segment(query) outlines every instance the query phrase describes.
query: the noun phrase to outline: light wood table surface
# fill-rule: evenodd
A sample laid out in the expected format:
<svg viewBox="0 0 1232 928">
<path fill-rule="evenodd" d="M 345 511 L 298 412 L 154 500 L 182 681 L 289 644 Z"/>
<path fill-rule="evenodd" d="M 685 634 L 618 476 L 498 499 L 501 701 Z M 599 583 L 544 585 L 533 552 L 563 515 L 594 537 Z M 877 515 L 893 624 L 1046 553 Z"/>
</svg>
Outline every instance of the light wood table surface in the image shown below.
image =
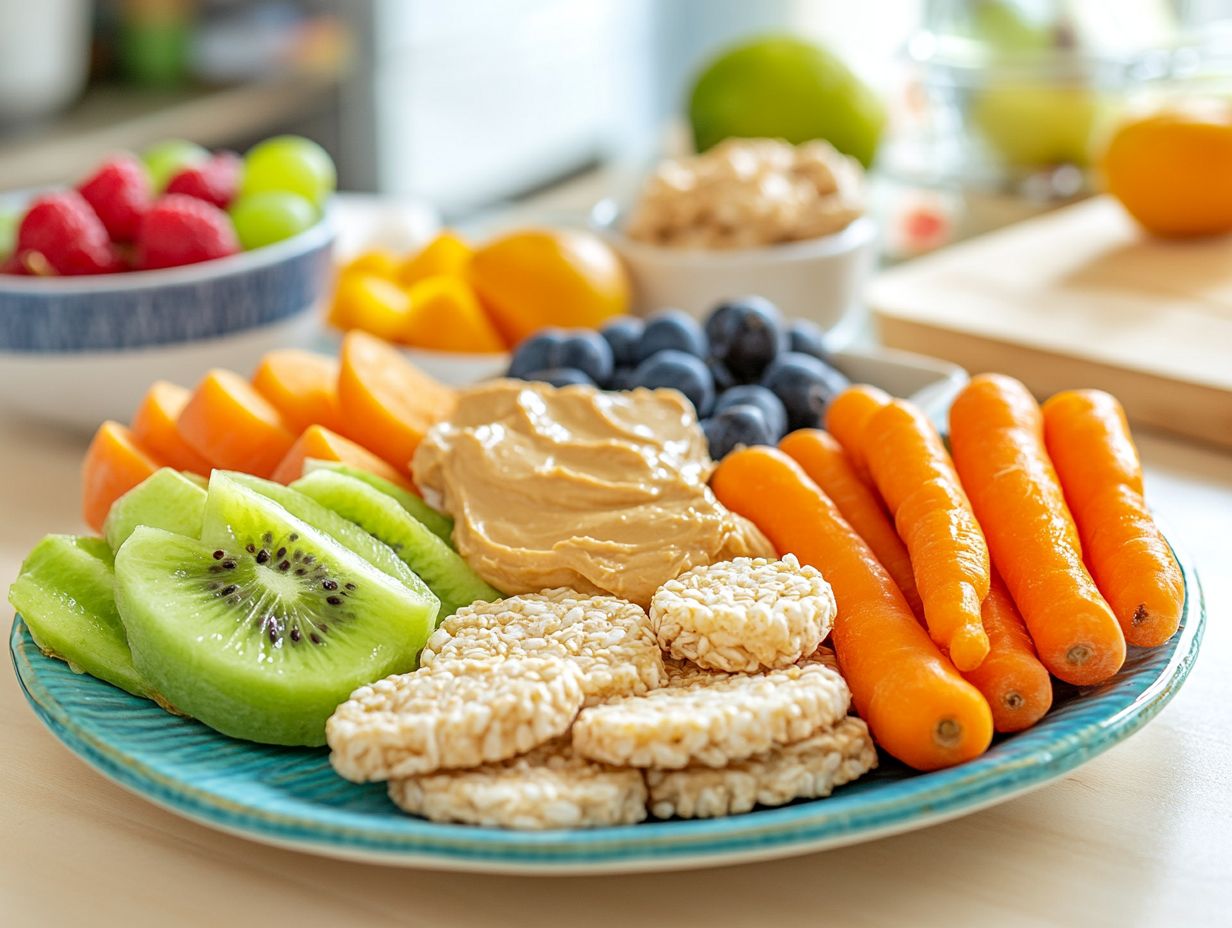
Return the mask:
<svg viewBox="0 0 1232 928">
<path fill-rule="evenodd" d="M 863 845 L 787 860 L 703 871 L 614 877 L 524 878 L 443 874 L 332 861 L 251 843 L 180 819 L 110 783 L 71 754 L 35 720 L 7 663 L 0 673 L 0 926 L 294 926 L 424 925 L 547 928 L 554 926 L 868 926 L 975 925 L 1188 926 L 1226 924 L 1232 909 L 1232 533 L 1232 456 L 1148 435 L 1139 439 L 1148 469 L 1148 492 L 1174 538 L 1195 555 L 1205 585 L 1210 621 L 1200 659 L 1185 689 L 1144 731 L 1052 786 L 948 824 Z M 46 532 L 79 530 L 77 476 L 85 439 L 0 418 L 0 583 L 7 587 L 25 551 Z"/>
</svg>

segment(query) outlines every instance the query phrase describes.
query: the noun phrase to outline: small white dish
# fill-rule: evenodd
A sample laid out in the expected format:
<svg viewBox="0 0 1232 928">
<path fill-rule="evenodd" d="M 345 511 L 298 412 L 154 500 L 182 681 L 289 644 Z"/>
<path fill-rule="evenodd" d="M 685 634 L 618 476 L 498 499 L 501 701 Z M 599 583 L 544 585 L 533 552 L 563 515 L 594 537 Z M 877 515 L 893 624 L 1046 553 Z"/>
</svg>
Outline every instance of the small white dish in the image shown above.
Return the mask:
<svg viewBox="0 0 1232 928">
<path fill-rule="evenodd" d="M 842 231 L 816 239 L 749 249 L 705 250 L 661 247 L 631 240 L 623 233 L 623 213 L 614 200 L 603 200 L 591 211 L 591 224 L 623 258 L 633 280 L 636 305 L 642 313 L 664 307 L 677 307 L 702 318 L 722 301 L 751 294 L 761 295 L 777 305 L 786 316 L 809 319 L 828 331 L 835 328 L 858 309 L 860 293 L 873 268 L 876 253 L 877 229 L 871 218 L 861 217 Z"/>
</svg>

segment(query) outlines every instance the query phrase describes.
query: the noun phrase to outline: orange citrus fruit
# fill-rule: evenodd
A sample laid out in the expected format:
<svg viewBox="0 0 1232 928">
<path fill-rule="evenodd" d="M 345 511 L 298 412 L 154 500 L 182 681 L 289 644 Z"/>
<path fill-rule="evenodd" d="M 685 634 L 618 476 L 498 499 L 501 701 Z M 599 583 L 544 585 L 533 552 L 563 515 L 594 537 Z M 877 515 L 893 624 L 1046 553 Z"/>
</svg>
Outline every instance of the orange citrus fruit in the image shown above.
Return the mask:
<svg viewBox="0 0 1232 928">
<path fill-rule="evenodd" d="M 591 233 L 573 230 L 520 230 L 497 238 L 475 251 L 468 268 L 468 278 L 504 339 L 512 346 L 544 327 L 597 327 L 610 317 L 628 312 L 630 303 L 630 283 L 619 258 L 606 243 Z"/>
<path fill-rule="evenodd" d="M 1157 235 L 1172 237 L 1201 236 L 1232 231 L 1232 106 L 1211 102 L 1164 110 L 1124 123 L 1111 138 L 1099 165 L 1106 187 L 1141 225 Z"/>
</svg>

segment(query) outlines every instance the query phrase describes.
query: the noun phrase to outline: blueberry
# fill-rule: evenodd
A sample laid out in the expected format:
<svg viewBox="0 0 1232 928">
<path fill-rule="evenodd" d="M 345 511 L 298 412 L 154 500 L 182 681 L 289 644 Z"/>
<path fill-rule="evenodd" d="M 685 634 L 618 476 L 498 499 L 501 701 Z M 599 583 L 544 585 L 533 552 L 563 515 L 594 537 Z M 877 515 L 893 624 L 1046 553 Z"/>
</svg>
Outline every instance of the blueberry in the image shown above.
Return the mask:
<svg viewBox="0 0 1232 928">
<path fill-rule="evenodd" d="M 786 409 L 790 430 L 819 427 L 826 406 L 831 398 L 849 385 L 848 379 L 829 365 L 806 354 L 787 352 L 779 357 L 764 373 L 761 383 L 777 395 Z"/>
<path fill-rule="evenodd" d="M 737 404 L 728 407 L 702 423 L 702 429 L 707 439 L 711 458 L 719 461 L 739 445 L 772 445 L 775 440 L 760 408 L 749 404 Z"/>
<path fill-rule="evenodd" d="M 546 383 L 556 387 L 562 387 L 572 385 L 580 385 L 595 386 L 594 381 L 585 373 L 579 370 L 570 368 L 550 368 L 527 373 L 523 379 L 530 381 L 536 381 Z"/>
<path fill-rule="evenodd" d="M 596 332 L 582 329 L 574 330 L 546 329 L 532 336 L 517 346 L 507 376 L 523 379 L 536 379 L 530 373 L 568 367 L 583 372 L 591 382 L 602 383 L 610 377 L 613 366 L 612 352 L 606 340 Z"/>
<path fill-rule="evenodd" d="M 679 309 L 666 309 L 653 314 L 646 320 L 642 335 L 637 344 L 635 359 L 639 363 L 664 350 L 678 350 L 703 360 L 708 356 L 708 347 L 706 337 L 699 324 L 693 317 Z"/>
<path fill-rule="evenodd" d="M 527 374 L 533 371 L 538 371 L 561 366 L 561 352 L 567 334 L 559 329 L 544 329 L 520 343 L 515 350 L 508 373 L 509 377 L 527 379 Z"/>
<path fill-rule="evenodd" d="M 635 368 L 618 366 L 614 369 L 612 374 L 603 385 L 604 389 L 611 391 L 621 391 L 631 389 L 637 385 L 635 377 Z"/>
<path fill-rule="evenodd" d="M 819 326 L 809 320 L 794 320 L 789 327 L 789 351 L 805 354 L 828 362 L 828 355 L 825 333 Z"/>
<path fill-rule="evenodd" d="M 710 370 L 715 383 L 716 392 L 720 393 L 736 385 L 736 381 L 731 372 L 724 363 L 712 357 L 707 360 L 707 366 Z"/>
<path fill-rule="evenodd" d="M 714 383 L 712 375 L 704 362 L 696 356 L 675 349 L 666 349 L 658 352 L 640 364 L 634 372 L 634 379 L 637 385 L 649 388 L 673 388 L 679 390 L 691 401 L 700 419 L 708 415 L 714 402 Z"/>
<path fill-rule="evenodd" d="M 621 316 L 609 321 L 600 329 L 600 333 L 610 346 L 614 362 L 618 366 L 631 366 L 637 364 L 636 349 L 644 329 L 644 324 L 641 319 L 630 316 Z"/>
<path fill-rule="evenodd" d="M 611 376 L 614 364 L 612 351 L 606 339 L 596 331 L 580 329 L 565 333 L 558 358 L 552 367 L 571 368 L 584 372 L 594 383 L 603 383 Z"/>
<path fill-rule="evenodd" d="M 723 362 L 739 382 L 755 382 L 779 354 L 788 350 L 788 340 L 781 314 L 773 304 L 761 297 L 745 297 L 721 304 L 708 317 L 705 328 L 713 356 Z"/>
<path fill-rule="evenodd" d="M 770 390 L 760 385 L 749 384 L 736 386 L 720 394 L 714 409 L 716 415 L 726 409 L 738 405 L 747 405 L 754 406 L 761 410 L 773 440 L 777 442 L 787 431 L 787 413 L 782 401 Z"/>
</svg>

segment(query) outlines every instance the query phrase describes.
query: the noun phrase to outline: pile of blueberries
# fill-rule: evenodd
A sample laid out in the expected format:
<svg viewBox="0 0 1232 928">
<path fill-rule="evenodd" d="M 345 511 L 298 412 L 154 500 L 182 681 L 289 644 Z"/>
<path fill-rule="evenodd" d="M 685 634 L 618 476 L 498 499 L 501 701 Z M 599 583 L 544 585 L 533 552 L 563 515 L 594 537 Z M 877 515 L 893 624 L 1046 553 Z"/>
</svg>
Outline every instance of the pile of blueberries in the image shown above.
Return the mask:
<svg viewBox="0 0 1232 928">
<path fill-rule="evenodd" d="M 626 316 L 609 321 L 600 331 L 547 329 L 522 342 L 515 352 L 507 376 L 562 386 L 577 384 L 595 385 L 610 391 L 640 387 L 677 389 L 693 403 L 715 461 L 739 445 L 775 444 L 787 431 L 820 426 L 826 403 L 849 382 L 828 360 L 822 331 L 804 319 L 788 323 L 774 304 L 760 297 L 747 297 L 719 304 L 702 323 L 678 308 L 663 310 L 643 319 Z"/>
</svg>

